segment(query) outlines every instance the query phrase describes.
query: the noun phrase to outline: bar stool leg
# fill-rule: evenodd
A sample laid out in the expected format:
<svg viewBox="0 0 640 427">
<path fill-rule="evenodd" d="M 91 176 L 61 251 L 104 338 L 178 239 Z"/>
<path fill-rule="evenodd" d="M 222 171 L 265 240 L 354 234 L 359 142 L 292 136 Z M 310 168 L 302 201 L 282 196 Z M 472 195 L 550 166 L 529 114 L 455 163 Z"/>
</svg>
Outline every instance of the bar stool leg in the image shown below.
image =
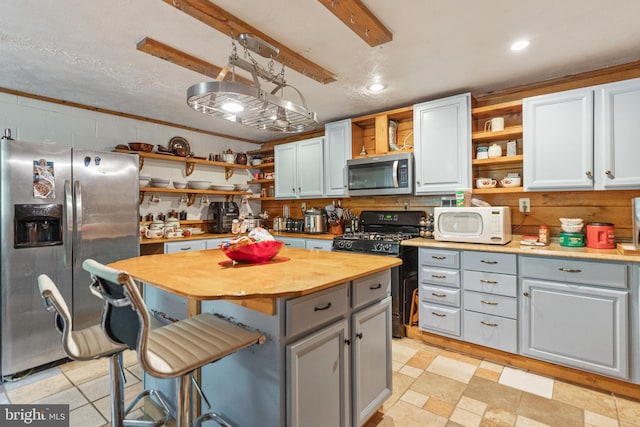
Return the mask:
<svg viewBox="0 0 640 427">
<path fill-rule="evenodd" d="M 120 427 L 123 425 L 124 415 L 124 381 L 122 369 L 123 363 L 122 352 L 118 352 L 109 357 L 110 367 L 111 387 L 111 427 Z"/>
<path fill-rule="evenodd" d="M 177 383 L 176 384 L 178 392 L 177 395 L 176 422 L 176 427 L 191 427 L 192 422 L 191 403 L 191 379 L 190 374 L 185 374 L 176 378 Z"/>
</svg>

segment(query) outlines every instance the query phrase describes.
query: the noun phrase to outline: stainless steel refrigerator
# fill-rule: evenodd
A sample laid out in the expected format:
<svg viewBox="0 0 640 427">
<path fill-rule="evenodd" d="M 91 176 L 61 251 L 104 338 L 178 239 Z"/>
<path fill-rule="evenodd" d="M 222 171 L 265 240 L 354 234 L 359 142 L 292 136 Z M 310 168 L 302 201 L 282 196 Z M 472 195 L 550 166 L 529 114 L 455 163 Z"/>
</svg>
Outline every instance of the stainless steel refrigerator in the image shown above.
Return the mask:
<svg viewBox="0 0 640 427">
<path fill-rule="evenodd" d="M 139 217 L 138 155 L 104 152 L 95 152 L 49 144 L 20 142 L 3 138 L 0 142 L 0 199 L 1 203 L 0 258 L 1 378 L 64 358 L 60 336 L 54 327 L 52 314 L 45 311 L 37 286 L 37 275 L 44 273 L 49 275 L 59 288 L 72 312 L 74 330 L 99 322 L 101 307 L 99 300 L 89 292 L 90 276 L 80 267 L 84 259 L 91 258 L 104 263 L 139 255 Z"/>
</svg>

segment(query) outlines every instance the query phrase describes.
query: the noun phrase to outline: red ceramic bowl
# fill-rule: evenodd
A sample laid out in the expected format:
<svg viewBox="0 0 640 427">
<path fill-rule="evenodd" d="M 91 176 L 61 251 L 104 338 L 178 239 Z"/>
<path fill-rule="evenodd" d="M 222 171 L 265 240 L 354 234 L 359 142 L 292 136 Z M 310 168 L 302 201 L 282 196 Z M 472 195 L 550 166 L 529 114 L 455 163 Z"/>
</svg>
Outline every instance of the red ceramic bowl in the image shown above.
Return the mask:
<svg viewBox="0 0 640 427">
<path fill-rule="evenodd" d="M 131 150 L 136 151 L 151 152 L 154 146 L 153 144 L 138 142 L 130 142 L 128 144 Z"/>
<path fill-rule="evenodd" d="M 266 241 L 243 245 L 235 247 L 231 246 L 221 248 L 227 257 L 236 262 L 253 263 L 260 263 L 268 261 L 276 255 L 284 244 L 282 241 L 273 240 L 275 241 Z"/>
</svg>

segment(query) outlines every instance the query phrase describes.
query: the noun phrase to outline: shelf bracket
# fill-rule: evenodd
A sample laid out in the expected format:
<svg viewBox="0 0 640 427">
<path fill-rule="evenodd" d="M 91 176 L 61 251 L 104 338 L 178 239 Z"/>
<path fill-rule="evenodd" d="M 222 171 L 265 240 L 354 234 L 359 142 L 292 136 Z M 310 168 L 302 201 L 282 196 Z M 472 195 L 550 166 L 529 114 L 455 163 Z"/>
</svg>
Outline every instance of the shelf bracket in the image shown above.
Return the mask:
<svg viewBox="0 0 640 427">
<path fill-rule="evenodd" d="M 140 156 L 139 157 L 139 170 L 143 170 L 142 169 L 144 165 L 144 157 Z"/>
<path fill-rule="evenodd" d="M 188 193 L 187 195 L 188 197 L 187 206 L 191 206 L 195 203 L 196 195 L 195 193 Z"/>
<path fill-rule="evenodd" d="M 234 169 L 229 167 L 225 167 L 225 179 L 228 180 L 233 176 L 234 170 Z"/>
<path fill-rule="evenodd" d="M 143 201 L 144 200 L 145 192 L 141 191 L 139 193 L 139 205 L 142 205 Z"/>
<path fill-rule="evenodd" d="M 187 161 L 185 165 L 185 174 L 186 176 L 190 176 L 193 172 L 195 167 L 195 163 Z"/>
</svg>

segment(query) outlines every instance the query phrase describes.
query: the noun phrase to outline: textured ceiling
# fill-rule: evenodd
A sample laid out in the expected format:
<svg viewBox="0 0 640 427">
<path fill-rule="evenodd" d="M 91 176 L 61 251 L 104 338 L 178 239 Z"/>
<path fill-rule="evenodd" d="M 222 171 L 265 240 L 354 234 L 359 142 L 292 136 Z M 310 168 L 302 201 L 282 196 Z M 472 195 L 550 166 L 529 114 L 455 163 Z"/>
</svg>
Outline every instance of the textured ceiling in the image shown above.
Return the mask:
<svg viewBox="0 0 640 427">
<path fill-rule="evenodd" d="M 310 109 L 316 112 L 321 123 L 411 104 L 415 102 L 464 91 L 478 93 L 575 73 L 640 59 L 640 0 L 540 0 L 533 2 L 488 0 L 484 1 L 462 0 L 364 0 L 364 4 L 393 32 L 393 41 L 372 49 L 316 0 L 222 0 L 213 2 L 335 74 L 338 82 L 325 86 L 288 69 L 285 79 L 303 93 Z M 185 89 L 207 77 L 136 50 L 136 42 L 148 36 L 217 65 L 225 65 L 232 49 L 229 38 L 160 0 L 3 0 L 0 4 L 0 87 L 156 119 L 258 141 L 264 141 L 285 136 L 210 118 L 187 108 Z M 363 88 L 374 77 L 380 77 L 388 86 L 382 93 L 372 95 Z M 517 54 L 509 51 L 509 44 L 517 38 L 530 38 L 531 48 Z M 295 91 L 287 94 L 295 100 Z"/>
</svg>

